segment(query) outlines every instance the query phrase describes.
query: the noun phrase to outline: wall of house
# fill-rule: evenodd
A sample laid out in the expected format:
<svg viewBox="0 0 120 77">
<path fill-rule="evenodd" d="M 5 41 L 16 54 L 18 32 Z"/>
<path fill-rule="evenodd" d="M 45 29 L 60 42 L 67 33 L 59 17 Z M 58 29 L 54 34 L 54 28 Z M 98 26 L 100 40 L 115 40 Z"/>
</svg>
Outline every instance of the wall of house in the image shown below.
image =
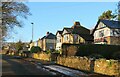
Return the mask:
<svg viewBox="0 0 120 77">
<path fill-rule="evenodd" d="M 42 48 L 42 40 L 38 40 L 38 42 L 37 42 L 39 47 Z"/>
<path fill-rule="evenodd" d="M 56 47 L 56 39 L 46 39 L 46 50 L 53 49 L 57 48 Z"/>
<path fill-rule="evenodd" d="M 63 38 L 58 32 L 57 37 L 56 46 L 56 50 L 60 50 L 63 42 Z M 60 42 L 60 40 L 61 40 L 61 41 Z"/>
<path fill-rule="evenodd" d="M 34 47 L 34 42 L 33 42 L 29 44 L 30 46 L 31 47 L 27 50 L 30 50 L 33 45 Z"/>
<path fill-rule="evenodd" d="M 70 34 L 67 34 L 63 35 L 63 43 L 73 43 L 73 36 Z"/>
<path fill-rule="evenodd" d="M 45 52 L 46 48 L 46 41 L 47 40 L 43 39 L 42 44 L 43 48 L 42 48 Z"/>
<path fill-rule="evenodd" d="M 108 37 L 110 38 L 110 44 L 115 45 L 120 45 L 120 35 L 119 37 L 115 36 Z"/>
<path fill-rule="evenodd" d="M 111 35 L 110 33 L 110 29 L 107 27 L 105 28 L 103 28 L 95 31 L 94 34 L 94 39 L 98 39 L 102 37 L 99 36 L 99 32 L 102 30 L 104 30 L 104 37 L 107 37 Z"/>
<path fill-rule="evenodd" d="M 96 31 L 94 33 L 94 42 L 97 44 L 105 44 L 105 42 L 96 42 L 96 40 L 100 40 L 101 38 L 105 38 L 107 42 L 106 44 L 114 44 L 112 45 L 120 44 L 119 42 L 118 44 L 119 41 L 117 40 L 120 40 L 119 37 L 120 39 L 120 29 L 111 29 L 107 27 L 106 28 L 106 24 L 105 26 L 101 21 L 98 26 Z M 102 37 L 99 36 L 100 31 L 103 31 L 104 29 L 104 36 Z"/>
<path fill-rule="evenodd" d="M 62 43 L 56 43 L 56 50 L 60 50 L 62 46 Z"/>
</svg>

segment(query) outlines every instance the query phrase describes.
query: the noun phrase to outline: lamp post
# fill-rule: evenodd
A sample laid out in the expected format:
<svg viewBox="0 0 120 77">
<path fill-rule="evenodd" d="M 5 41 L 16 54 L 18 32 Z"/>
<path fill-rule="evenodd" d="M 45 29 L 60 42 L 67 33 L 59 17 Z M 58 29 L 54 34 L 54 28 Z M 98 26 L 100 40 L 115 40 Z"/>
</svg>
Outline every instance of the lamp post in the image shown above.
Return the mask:
<svg viewBox="0 0 120 77">
<path fill-rule="evenodd" d="M 32 24 L 32 43 L 33 41 L 33 29 L 34 31 L 33 27 L 34 23 L 30 23 Z"/>
</svg>

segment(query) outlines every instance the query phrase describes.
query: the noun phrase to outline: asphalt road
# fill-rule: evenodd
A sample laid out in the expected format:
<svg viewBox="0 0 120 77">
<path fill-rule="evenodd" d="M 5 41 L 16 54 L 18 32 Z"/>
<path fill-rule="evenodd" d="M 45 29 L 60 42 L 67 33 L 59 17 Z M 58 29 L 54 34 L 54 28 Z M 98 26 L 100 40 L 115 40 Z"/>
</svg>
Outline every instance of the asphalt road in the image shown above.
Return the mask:
<svg viewBox="0 0 120 77">
<path fill-rule="evenodd" d="M 2 55 L 2 60 L 1 59 L 0 61 L 2 61 L 2 76 L 4 77 L 7 76 L 5 77 L 11 76 L 9 77 L 14 76 L 19 76 L 24 77 L 22 76 L 27 77 L 33 76 L 32 77 L 36 76 L 41 77 L 45 76 L 48 77 L 55 77 L 53 74 L 48 71 L 42 70 L 44 69 L 39 69 L 33 64 L 22 59 L 16 59 L 12 56 L 4 55 Z"/>
</svg>

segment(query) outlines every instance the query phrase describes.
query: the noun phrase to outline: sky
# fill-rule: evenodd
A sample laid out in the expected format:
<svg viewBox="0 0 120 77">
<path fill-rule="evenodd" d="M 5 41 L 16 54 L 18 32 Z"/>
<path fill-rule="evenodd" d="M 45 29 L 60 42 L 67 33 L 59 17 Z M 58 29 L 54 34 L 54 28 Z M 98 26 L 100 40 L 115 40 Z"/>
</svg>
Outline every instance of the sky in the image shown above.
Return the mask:
<svg viewBox="0 0 120 77">
<path fill-rule="evenodd" d="M 25 2 L 25 3 L 29 8 L 32 15 L 27 17 L 29 18 L 26 20 L 21 18 L 24 24 L 22 28 L 15 27 L 12 33 L 10 34 L 9 39 L 6 40 L 9 42 L 16 42 L 20 40 L 22 40 L 24 42 L 30 42 L 30 41 L 32 38 L 32 24 L 30 23 L 35 23 L 33 24 L 34 28 L 34 33 L 33 40 L 36 41 L 40 38 L 41 38 L 46 35 L 46 31 L 47 33 L 48 31 L 54 34 L 56 34 L 57 30 L 61 30 L 65 27 L 69 27 L 73 26 L 73 25 L 75 21 L 79 21 L 81 25 L 89 29 L 93 29 L 96 24 L 98 20 L 98 18 L 104 11 L 111 10 L 112 10 L 114 13 L 116 8 L 117 10 L 117 2 Z"/>
</svg>

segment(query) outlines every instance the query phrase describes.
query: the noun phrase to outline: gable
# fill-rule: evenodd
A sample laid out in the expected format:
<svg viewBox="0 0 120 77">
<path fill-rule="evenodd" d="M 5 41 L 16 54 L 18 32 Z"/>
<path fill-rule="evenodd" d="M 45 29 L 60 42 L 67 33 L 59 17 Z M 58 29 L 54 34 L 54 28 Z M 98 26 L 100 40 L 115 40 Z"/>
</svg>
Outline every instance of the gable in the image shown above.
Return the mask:
<svg viewBox="0 0 120 77">
<path fill-rule="evenodd" d="M 104 23 L 100 22 L 97 27 L 96 29 L 101 29 L 106 27 L 106 25 Z"/>
<path fill-rule="evenodd" d="M 61 37 L 61 35 L 58 31 L 56 35 L 57 37 Z"/>
<path fill-rule="evenodd" d="M 63 31 L 63 35 L 67 33 L 68 33 L 68 31 L 64 29 Z"/>
</svg>

